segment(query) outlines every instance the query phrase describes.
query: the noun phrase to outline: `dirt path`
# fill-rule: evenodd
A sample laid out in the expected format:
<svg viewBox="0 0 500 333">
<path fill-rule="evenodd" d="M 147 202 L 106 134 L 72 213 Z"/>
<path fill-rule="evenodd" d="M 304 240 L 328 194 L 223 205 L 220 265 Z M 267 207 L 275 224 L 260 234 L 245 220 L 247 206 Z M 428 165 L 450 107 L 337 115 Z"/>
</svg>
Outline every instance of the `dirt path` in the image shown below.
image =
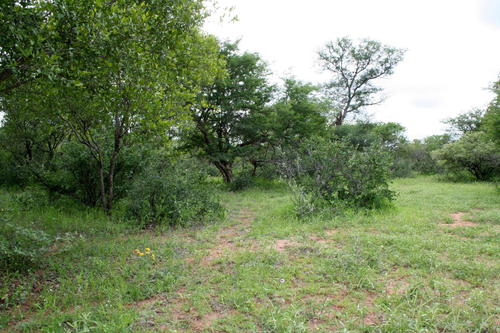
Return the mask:
<svg viewBox="0 0 500 333">
<path fill-rule="evenodd" d="M 200 332 L 205 330 L 211 326 L 213 322 L 233 313 L 234 311 L 218 304 L 215 298 L 209 300 L 211 310 L 202 314 L 190 306 L 189 300 L 192 295 L 190 289 L 183 286 L 167 299 L 163 297 L 154 298 L 140 302 L 137 307 L 144 309 L 152 309 L 163 307 L 162 312 L 169 313 L 169 321 L 179 324 L 184 327 L 189 327 L 187 331 Z M 192 257 L 187 258 L 186 261 L 191 268 L 191 275 L 196 277 L 198 269 L 203 268 L 212 267 L 218 259 L 228 254 L 234 254 L 234 252 L 242 249 L 255 248 L 257 243 L 244 240 L 244 235 L 250 231 L 251 224 L 255 218 L 255 213 L 247 208 L 242 208 L 238 210 L 230 212 L 228 218 L 233 224 L 218 231 L 212 246 L 204 257 L 199 261 Z M 165 331 L 170 328 L 160 324 L 159 331 Z"/>
<path fill-rule="evenodd" d="M 219 232 L 216 239 L 214 247 L 210 249 L 208 255 L 201 260 L 201 266 L 208 266 L 225 254 L 233 252 L 242 246 L 238 242 L 239 238 L 250 231 L 251 222 L 255 219 L 255 214 L 249 209 L 242 208 L 237 213 L 230 213 L 229 219 L 237 222 L 237 223 L 221 230 Z"/>
<path fill-rule="evenodd" d="M 467 214 L 463 212 L 458 212 L 456 213 L 450 214 L 451 219 L 452 217 L 453 223 L 449 224 L 444 223 L 439 226 L 452 228 L 461 227 L 473 227 L 478 225 L 479 224 L 470 221 L 464 220 L 464 216 Z"/>
</svg>

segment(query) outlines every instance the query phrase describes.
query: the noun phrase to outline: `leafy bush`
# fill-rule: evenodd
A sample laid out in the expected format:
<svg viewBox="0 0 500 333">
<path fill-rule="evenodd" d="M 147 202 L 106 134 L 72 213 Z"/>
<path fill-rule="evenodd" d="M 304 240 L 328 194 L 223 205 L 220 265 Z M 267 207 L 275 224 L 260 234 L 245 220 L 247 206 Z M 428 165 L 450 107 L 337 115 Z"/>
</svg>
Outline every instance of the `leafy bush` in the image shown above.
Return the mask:
<svg viewBox="0 0 500 333">
<path fill-rule="evenodd" d="M 254 183 L 254 178 L 250 173 L 246 172 L 241 172 L 235 176 L 232 182 L 228 184 L 229 190 L 234 192 L 243 190 L 253 185 Z"/>
<path fill-rule="evenodd" d="M 63 194 L 67 194 L 88 206 L 95 206 L 100 204 L 100 197 L 98 164 L 92 157 L 87 148 L 77 142 L 71 141 L 68 141 L 61 145 L 58 157 L 53 160 L 54 167 L 48 172 L 44 172 L 45 184 L 49 184 L 49 190 L 52 188 Z M 138 147 L 124 147 L 117 161 L 114 177 L 114 195 L 117 200 L 124 197 L 133 179 L 144 167 L 144 160 L 146 162 L 150 153 L 150 149 L 146 144 Z M 105 161 L 105 165 L 109 165 L 109 161 Z"/>
<path fill-rule="evenodd" d="M 38 188 L 33 187 L 29 187 L 21 192 L 13 194 L 12 197 L 13 201 L 18 205 L 21 210 L 30 210 L 37 207 L 41 207 L 45 206 L 49 204 L 49 197 L 46 191 Z"/>
<path fill-rule="evenodd" d="M 22 186 L 26 184 L 26 179 L 27 179 L 25 170 L 17 165 L 14 161 L 10 153 L 2 149 L 2 147 L 0 144 L 0 185 L 11 186 Z M 0 140 L 4 139 L 0 134 Z"/>
<path fill-rule="evenodd" d="M 210 185 L 206 183 L 206 175 L 197 164 L 190 160 L 181 160 L 174 162 L 162 159 L 150 166 L 137 178 L 128 194 L 125 212 L 127 218 L 136 220 L 145 226 L 165 224 L 170 226 L 179 225 L 186 225 L 194 223 L 201 223 L 221 217 L 223 209 Z"/>
<path fill-rule="evenodd" d="M 391 167 L 391 172 L 393 177 L 398 178 L 410 177 L 414 176 L 414 162 L 410 159 L 405 157 L 398 154 L 394 158 L 394 160 Z"/>
<path fill-rule="evenodd" d="M 466 172 L 473 176 L 477 180 L 493 180 L 500 175 L 500 152 L 491 139 L 486 133 L 479 131 L 464 134 L 458 141 L 447 144 L 441 149 L 435 152 L 434 156 L 444 166 L 448 173 L 455 175 Z"/>
<path fill-rule="evenodd" d="M 17 225 L 10 221 L 0 217 L 0 270 L 13 272 L 15 271 L 22 272 L 27 271 L 39 265 L 42 261 L 44 255 L 49 249 L 51 239 L 45 232 L 29 227 Z"/>
<path fill-rule="evenodd" d="M 339 210 L 348 206 L 361 208 L 373 208 L 381 206 L 393 198 L 394 193 L 388 189 L 388 182 L 390 178 L 391 156 L 386 150 L 377 145 L 371 145 L 362 150 L 345 141 L 331 140 L 320 138 L 315 138 L 305 142 L 294 150 L 284 152 L 280 164 L 282 175 L 292 182 L 297 203 L 302 203 L 297 209 L 303 212 L 325 208 Z"/>
</svg>

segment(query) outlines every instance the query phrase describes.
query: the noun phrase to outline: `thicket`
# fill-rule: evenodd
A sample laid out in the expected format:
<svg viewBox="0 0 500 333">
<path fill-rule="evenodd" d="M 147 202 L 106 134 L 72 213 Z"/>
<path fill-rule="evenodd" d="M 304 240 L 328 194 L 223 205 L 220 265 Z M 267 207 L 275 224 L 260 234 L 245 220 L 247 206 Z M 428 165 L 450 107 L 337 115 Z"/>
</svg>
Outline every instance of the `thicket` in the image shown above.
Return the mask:
<svg viewBox="0 0 500 333">
<path fill-rule="evenodd" d="M 498 181 L 500 178 L 500 143 L 498 133 L 500 121 L 500 79 L 492 87 L 495 97 L 490 103 L 486 110 L 476 109 L 458 116 L 447 121 L 450 126 L 450 132 L 454 135 L 455 139 L 434 152 L 433 156 L 443 169 L 448 179 L 457 180 L 462 180 L 469 179 L 483 181 Z"/>
<path fill-rule="evenodd" d="M 490 181 L 500 179 L 500 149 L 488 135 L 481 131 L 474 131 L 464 135 L 457 141 L 447 144 L 439 150 L 435 151 L 435 157 L 442 165 L 449 174 L 455 179 L 460 179 L 463 172 L 473 177 L 473 179 L 483 181 Z"/>
<path fill-rule="evenodd" d="M 133 183 L 124 204 L 125 217 L 149 227 L 158 225 L 179 226 L 185 226 L 198 223 L 199 224 L 219 219 L 225 211 L 220 203 L 214 185 L 207 182 L 207 174 L 198 161 L 186 159 L 169 159 L 158 155 L 156 160 L 146 167 Z"/>
<path fill-rule="evenodd" d="M 322 210 L 328 210 L 337 212 L 349 207 L 362 208 L 378 208 L 390 202 L 395 194 L 389 190 L 391 159 L 390 153 L 380 143 L 374 144 L 361 148 L 344 139 L 316 137 L 305 141 L 296 148 L 283 151 L 279 165 L 282 176 L 290 183 L 293 191 L 298 215 L 306 215 Z"/>
</svg>

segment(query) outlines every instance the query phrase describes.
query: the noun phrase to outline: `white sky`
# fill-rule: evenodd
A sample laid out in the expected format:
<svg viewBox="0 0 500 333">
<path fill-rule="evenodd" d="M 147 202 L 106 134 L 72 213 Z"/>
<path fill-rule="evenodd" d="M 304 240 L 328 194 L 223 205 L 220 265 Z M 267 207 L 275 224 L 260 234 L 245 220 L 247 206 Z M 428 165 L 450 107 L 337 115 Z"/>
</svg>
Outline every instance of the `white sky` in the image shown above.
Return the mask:
<svg viewBox="0 0 500 333">
<path fill-rule="evenodd" d="M 387 98 L 384 103 L 367 109 L 375 120 L 399 122 L 407 128 L 407 136 L 412 139 L 442 133 L 445 127 L 440 121 L 476 107 L 484 107 L 492 98 L 492 94 L 486 88 L 495 80 L 500 72 L 500 0 L 279 0 L 217 0 L 220 7 L 234 7 L 233 14 L 239 18 L 236 22 L 220 23 L 216 15 L 207 22 L 205 29 L 223 39 L 241 39 L 240 49 L 259 53 L 269 64 L 274 76 L 273 81 L 292 73 L 297 79 L 316 83 L 323 82 L 329 77 L 319 72 L 316 53 L 326 42 L 344 36 L 375 39 L 391 46 L 407 49 L 405 59 L 398 66 L 394 75 L 379 82 L 385 89 L 384 94 Z"/>
</svg>

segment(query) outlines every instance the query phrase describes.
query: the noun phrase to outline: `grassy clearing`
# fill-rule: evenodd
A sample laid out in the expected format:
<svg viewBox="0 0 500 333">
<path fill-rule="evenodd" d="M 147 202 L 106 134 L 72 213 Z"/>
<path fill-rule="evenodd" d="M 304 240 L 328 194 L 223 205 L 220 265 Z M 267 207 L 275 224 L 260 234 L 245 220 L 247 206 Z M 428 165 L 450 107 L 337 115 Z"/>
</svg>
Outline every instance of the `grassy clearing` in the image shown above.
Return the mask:
<svg viewBox="0 0 500 333">
<path fill-rule="evenodd" d="M 111 223 L 98 213 L 80 209 L 48 207 L 22 211 L 10 208 L 6 193 L 2 193 L 3 210 L 20 221 L 34 221 L 53 234 L 58 230 L 67 236 L 58 241 L 47 259 L 47 266 L 26 276 L 7 276 L 2 281 L 0 292 L 4 296 L 0 325 L 7 331 L 41 331 L 152 332 L 156 331 L 295 332 L 321 331 L 328 332 L 494 332 L 499 329 L 500 263 L 500 195 L 488 184 L 453 184 L 436 182 L 431 178 L 398 179 L 392 187 L 400 194 L 393 208 L 371 213 L 353 213 L 332 218 L 318 217 L 306 222 L 295 219 L 287 189 L 279 185 L 255 188 L 236 193 L 222 193 L 228 212 L 225 221 L 204 227 L 150 232 L 138 231 L 125 224 Z M 156 257 L 134 255 L 133 250 L 151 248 Z M 460 226 L 452 214 L 463 212 L 459 219 L 478 225 Z"/>
</svg>

